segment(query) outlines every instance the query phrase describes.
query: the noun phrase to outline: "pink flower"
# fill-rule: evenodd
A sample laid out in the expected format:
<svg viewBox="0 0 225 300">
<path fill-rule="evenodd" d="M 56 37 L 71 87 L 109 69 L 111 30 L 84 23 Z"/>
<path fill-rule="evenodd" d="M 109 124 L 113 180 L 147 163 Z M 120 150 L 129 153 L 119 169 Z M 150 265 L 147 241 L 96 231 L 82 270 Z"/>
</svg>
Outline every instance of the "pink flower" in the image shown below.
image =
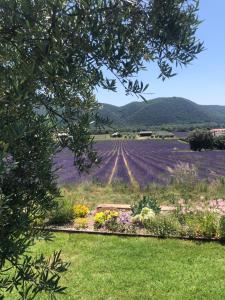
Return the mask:
<svg viewBox="0 0 225 300">
<path fill-rule="evenodd" d="M 217 206 L 217 201 L 215 200 L 211 200 L 209 203 L 210 206 L 212 207 Z"/>
<path fill-rule="evenodd" d="M 220 199 L 217 201 L 219 206 L 224 206 L 225 205 L 225 201 L 222 199 Z"/>
</svg>

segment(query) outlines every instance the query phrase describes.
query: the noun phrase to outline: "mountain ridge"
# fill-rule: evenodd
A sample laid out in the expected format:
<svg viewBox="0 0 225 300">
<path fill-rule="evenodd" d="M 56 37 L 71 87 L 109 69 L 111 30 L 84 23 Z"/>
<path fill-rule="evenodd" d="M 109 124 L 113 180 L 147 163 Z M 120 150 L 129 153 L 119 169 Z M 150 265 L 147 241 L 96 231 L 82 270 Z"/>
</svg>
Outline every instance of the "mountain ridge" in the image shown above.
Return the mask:
<svg viewBox="0 0 225 300">
<path fill-rule="evenodd" d="M 188 99 L 180 97 L 160 97 L 144 102 L 135 101 L 122 106 L 116 106 L 111 104 L 101 103 L 102 107 L 100 111 L 100 115 L 112 121 L 114 126 L 152 126 L 166 124 L 182 124 L 186 123 L 190 124 L 199 123 L 208 123 L 212 122 L 217 123 L 225 123 L 225 106 L 215 105 L 200 105 Z"/>
</svg>

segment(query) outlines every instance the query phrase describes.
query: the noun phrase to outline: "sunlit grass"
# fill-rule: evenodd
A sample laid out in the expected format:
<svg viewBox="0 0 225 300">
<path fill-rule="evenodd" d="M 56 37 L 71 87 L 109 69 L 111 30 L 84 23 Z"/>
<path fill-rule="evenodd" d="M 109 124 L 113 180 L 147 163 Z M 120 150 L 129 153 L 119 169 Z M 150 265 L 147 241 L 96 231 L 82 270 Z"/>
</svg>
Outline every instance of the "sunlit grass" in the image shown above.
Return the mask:
<svg viewBox="0 0 225 300">
<path fill-rule="evenodd" d="M 127 238 L 103 236 L 97 235 L 93 236 L 81 234 L 57 234 L 53 242 L 39 242 L 33 249 L 34 254 L 39 254 L 43 252 L 47 255 L 51 254 L 54 249 L 62 249 L 64 259 L 70 261 L 71 265 L 68 272 L 62 275 L 62 284 L 67 285 L 66 295 L 60 296 L 59 299 L 91 299 L 182 299 L 224 299 L 225 295 L 225 252 L 224 246 L 216 243 L 198 243 L 186 241 L 172 240 L 162 240 L 146 238 Z M 48 299 L 41 297 L 38 299 Z"/>
<path fill-rule="evenodd" d="M 121 184 L 117 185 L 118 184 L 106 185 L 99 185 L 87 183 L 88 184 L 82 184 L 74 186 L 66 186 L 61 189 L 63 196 L 69 201 L 73 203 L 84 203 L 92 208 L 96 207 L 97 204 L 104 203 L 132 203 L 140 197 L 141 193 L 139 190 L 135 190 L 131 188 L 125 186 Z"/>
<path fill-rule="evenodd" d="M 97 204 L 104 203 L 118 203 L 131 204 L 140 199 L 144 195 L 149 195 L 156 199 L 161 204 L 176 204 L 181 198 L 189 202 L 210 201 L 208 200 L 214 199 L 225 198 L 225 184 L 224 179 L 220 179 L 209 184 L 209 183 L 203 181 L 199 181 L 193 186 L 186 186 L 182 185 L 180 186 L 173 184 L 166 186 L 158 186 L 155 184 L 149 185 L 144 191 L 137 187 L 138 186 L 133 187 L 125 185 L 119 182 L 115 182 L 109 185 L 107 184 L 82 183 L 84 184 L 65 186 L 61 188 L 62 194 L 67 201 L 73 204 L 78 203 L 83 203 L 88 205 L 92 208 L 95 208 Z"/>
</svg>

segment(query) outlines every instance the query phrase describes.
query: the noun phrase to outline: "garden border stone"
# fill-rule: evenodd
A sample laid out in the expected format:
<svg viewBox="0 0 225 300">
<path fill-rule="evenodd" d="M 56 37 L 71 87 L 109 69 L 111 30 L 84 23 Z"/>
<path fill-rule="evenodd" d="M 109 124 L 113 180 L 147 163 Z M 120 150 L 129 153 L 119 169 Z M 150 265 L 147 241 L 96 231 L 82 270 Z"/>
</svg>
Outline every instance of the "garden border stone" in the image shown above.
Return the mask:
<svg viewBox="0 0 225 300">
<path fill-rule="evenodd" d="M 88 230 L 79 230 L 71 228 L 53 227 L 45 227 L 44 229 L 45 231 L 54 232 L 68 233 L 72 233 L 76 234 L 76 233 L 80 234 L 107 235 L 115 236 L 134 237 L 144 237 L 149 238 L 168 239 L 173 239 L 186 240 L 204 242 L 220 242 L 224 243 L 225 239 L 215 238 L 200 237 L 170 236 L 163 237 L 161 236 L 152 234 L 132 233 L 113 232 L 105 231 L 100 231 L 92 230 L 94 231 Z"/>
<path fill-rule="evenodd" d="M 132 206 L 128 204 L 124 204 L 116 203 L 118 204 L 112 203 L 107 203 L 105 204 L 99 204 L 96 208 L 96 212 L 98 212 L 106 210 L 115 210 L 130 211 L 132 207 Z M 175 206 L 161 205 L 160 208 L 162 213 L 172 212 L 176 210 L 176 208 Z"/>
</svg>

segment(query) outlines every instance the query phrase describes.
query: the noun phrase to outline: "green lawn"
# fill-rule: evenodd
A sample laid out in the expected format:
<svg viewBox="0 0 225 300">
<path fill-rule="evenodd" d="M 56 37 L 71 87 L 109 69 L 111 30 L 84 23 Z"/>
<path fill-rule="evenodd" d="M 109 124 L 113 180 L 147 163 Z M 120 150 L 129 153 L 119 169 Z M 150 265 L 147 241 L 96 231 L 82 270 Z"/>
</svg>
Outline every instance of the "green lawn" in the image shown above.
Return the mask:
<svg viewBox="0 0 225 300">
<path fill-rule="evenodd" d="M 40 242 L 34 247 L 35 253 L 42 253 L 49 254 L 56 249 L 62 249 L 64 259 L 70 261 L 71 265 L 69 271 L 63 275 L 62 283 L 68 285 L 67 294 L 58 298 L 60 299 L 107 299 L 114 300 L 123 299 L 225 299 L 225 247 L 216 243 L 198 243 L 186 241 L 172 240 L 161 240 L 149 238 L 126 238 L 111 236 L 76 234 L 57 234 L 53 242 Z"/>
</svg>

